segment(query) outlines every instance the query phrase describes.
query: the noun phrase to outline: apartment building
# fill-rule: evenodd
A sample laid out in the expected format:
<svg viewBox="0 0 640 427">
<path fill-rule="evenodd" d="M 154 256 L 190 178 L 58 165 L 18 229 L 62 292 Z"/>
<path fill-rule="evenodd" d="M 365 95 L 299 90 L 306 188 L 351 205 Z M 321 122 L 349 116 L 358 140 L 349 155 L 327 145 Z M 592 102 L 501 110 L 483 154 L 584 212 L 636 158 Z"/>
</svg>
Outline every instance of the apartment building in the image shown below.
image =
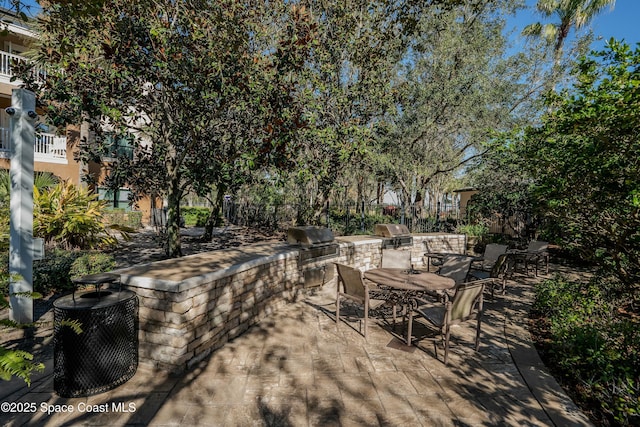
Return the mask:
<svg viewBox="0 0 640 427">
<path fill-rule="evenodd" d="M 67 180 L 77 185 L 82 185 L 84 174 L 91 174 L 98 182 L 106 175 L 109 159 L 101 164 L 81 164 L 74 159 L 74 154 L 77 152 L 81 136 L 81 128 L 70 126 L 61 132 L 44 122 L 41 115 L 36 128 L 36 139 L 34 145 L 34 171 L 39 172 L 49 172 L 63 180 Z M 0 35 L 0 169 L 9 169 L 11 152 L 9 128 L 9 116 L 4 110 L 11 105 L 12 89 L 18 88 L 21 82 L 12 80 L 12 66 L 17 63 L 28 60 L 24 55 L 32 41 L 39 36 L 25 23 L 11 11 L 0 8 L 0 28 L 5 30 Z M 135 207 L 130 206 L 128 200 L 129 190 L 123 187 L 115 193 L 99 186 L 95 190 L 100 198 L 109 201 L 110 206 L 127 210 L 142 210 L 143 223 L 148 223 L 151 215 L 151 204 L 149 199 L 140 200 Z M 128 149 L 118 141 L 114 141 L 114 149 Z M 86 137 L 90 137 L 89 132 L 82 128 L 82 134 Z"/>
</svg>

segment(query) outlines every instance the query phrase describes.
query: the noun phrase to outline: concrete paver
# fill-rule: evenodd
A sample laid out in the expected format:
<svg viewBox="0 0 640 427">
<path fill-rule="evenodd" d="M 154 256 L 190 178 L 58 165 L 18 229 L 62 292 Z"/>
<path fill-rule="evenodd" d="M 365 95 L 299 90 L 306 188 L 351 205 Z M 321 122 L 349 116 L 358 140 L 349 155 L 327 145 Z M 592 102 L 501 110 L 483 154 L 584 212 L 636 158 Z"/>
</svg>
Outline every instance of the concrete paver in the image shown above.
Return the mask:
<svg viewBox="0 0 640 427">
<path fill-rule="evenodd" d="M 2 402 L 35 402 L 39 407 L 35 413 L 0 413 L 0 424 L 10 426 L 34 425 L 51 426 L 69 425 L 236 426 L 496 426 L 587 426 L 589 422 L 546 371 L 524 327 L 532 295 L 531 278 L 522 277 L 510 284 L 508 294 L 485 302 L 480 351 L 473 351 L 474 325 L 472 321 L 453 329 L 449 365 L 442 364 L 443 350 L 438 342 L 437 359 L 432 341 L 425 339 L 410 349 L 403 344 L 403 330 L 399 327 L 394 329 L 384 321 L 371 322 L 367 341 L 360 333 L 361 322 L 345 308 L 346 321 L 336 325 L 334 300 L 335 290 L 328 286 L 279 311 L 181 375 L 169 375 L 142 367 L 130 381 L 110 392 L 84 398 L 66 399 L 58 397 L 53 389 L 51 360 L 43 374 L 35 376 L 30 389 L 16 380 L 1 385 L 0 396 Z M 73 413 L 55 410 L 48 415 L 40 409 L 46 406 L 65 404 L 74 407 Z M 44 342 L 42 355 L 51 357 L 50 339 Z"/>
</svg>

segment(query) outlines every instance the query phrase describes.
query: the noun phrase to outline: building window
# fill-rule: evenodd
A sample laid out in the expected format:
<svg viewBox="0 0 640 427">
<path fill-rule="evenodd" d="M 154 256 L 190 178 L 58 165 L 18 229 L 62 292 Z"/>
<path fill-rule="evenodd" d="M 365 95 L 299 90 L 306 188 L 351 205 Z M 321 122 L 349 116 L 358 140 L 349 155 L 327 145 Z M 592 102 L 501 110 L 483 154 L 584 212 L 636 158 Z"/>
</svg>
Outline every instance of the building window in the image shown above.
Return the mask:
<svg viewBox="0 0 640 427">
<path fill-rule="evenodd" d="M 116 190 L 114 195 L 114 191 L 105 187 L 98 187 L 98 200 L 104 200 L 109 202 L 109 207 L 114 208 L 123 209 L 127 211 L 131 211 L 132 209 L 129 203 L 129 195 L 131 192 L 129 189 L 123 188 Z"/>
<path fill-rule="evenodd" d="M 104 134 L 104 139 L 106 150 L 106 156 L 112 158 L 125 157 L 129 159 L 133 159 L 134 136 L 132 134 L 128 133 L 124 135 L 119 135 L 113 132 L 109 132 Z"/>
</svg>

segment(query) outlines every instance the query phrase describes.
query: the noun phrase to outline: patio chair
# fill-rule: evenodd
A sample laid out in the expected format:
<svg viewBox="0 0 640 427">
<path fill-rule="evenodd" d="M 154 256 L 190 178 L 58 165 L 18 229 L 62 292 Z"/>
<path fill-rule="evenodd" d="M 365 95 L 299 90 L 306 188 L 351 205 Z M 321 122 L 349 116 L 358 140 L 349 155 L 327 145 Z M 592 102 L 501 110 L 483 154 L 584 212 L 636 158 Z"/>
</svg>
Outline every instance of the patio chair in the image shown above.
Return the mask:
<svg viewBox="0 0 640 427">
<path fill-rule="evenodd" d="M 507 280 L 512 277 L 515 265 L 515 255 L 508 253 L 502 253 L 494 264 L 490 272 L 472 269 L 469 273 L 469 279 L 472 281 L 482 281 L 486 284 L 491 284 L 491 296 L 493 299 L 496 285 L 500 285 L 502 294 L 505 294 Z"/>
<path fill-rule="evenodd" d="M 338 328 L 340 317 L 340 307 L 341 299 L 346 299 L 353 303 L 363 306 L 364 314 L 364 326 L 363 337 L 367 340 L 368 319 L 370 310 L 374 310 L 385 303 L 385 300 L 375 299 L 371 299 L 369 294 L 370 290 L 377 289 L 377 287 L 365 283 L 361 271 L 343 264 L 336 263 L 337 270 L 338 274 L 336 302 L 336 325 Z"/>
<path fill-rule="evenodd" d="M 481 326 L 481 320 L 483 308 L 483 292 L 485 287 L 485 283 L 481 281 L 460 284 L 457 288 L 455 295 L 451 301 L 447 301 L 443 304 L 433 304 L 432 302 L 419 298 L 415 298 L 415 305 L 417 308 L 410 310 L 409 315 L 407 338 L 407 345 L 411 347 L 412 339 L 412 330 L 414 314 L 423 318 L 432 326 L 438 329 L 440 335 L 444 341 L 445 354 L 444 355 L 444 364 L 448 364 L 448 358 L 450 335 L 450 329 L 452 325 L 458 324 L 472 319 L 475 312 L 477 321 L 476 327 L 475 350 L 479 349 Z M 437 344 L 434 339 L 435 354 L 437 359 Z"/>
<path fill-rule="evenodd" d="M 439 275 L 451 278 L 454 280 L 457 285 L 463 283 L 467 278 L 473 259 L 473 257 L 462 255 L 453 255 L 449 254 L 444 256 L 442 264 L 437 272 Z"/>
<path fill-rule="evenodd" d="M 392 249 L 382 249 L 382 255 L 381 268 L 394 268 L 409 269 L 412 267 L 411 262 L 411 252 L 402 250 Z"/>
<path fill-rule="evenodd" d="M 516 255 L 515 259 L 517 264 L 523 264 L 525 273 L 528 274 L 530 265 L 533 265 L 535 270 L 535 275 L 537 278 L 539 265 L 541 261 L 545 261 L 545 274 L 548 275 L 549 269 L 549 258 L 548 247 L 549 243 L 545 241 L 538 241 L 534 240 L 529 242 L 528 246 L 526 250 L 518 250 L 510 251 Z"/>
<path fill-rule="evenodd" d="M 507 245 L 491 243 L 486 245 L 483 255 L 479 258 L 473 261 L 471 268 L 471 270 L 478 270 L 488 272 L 490 272 L 498 259 L 500 255 L 506 253 L 508 249 Z"/>
<path fill-rule="evenodd" d="M 402 250 L 394 249 L 383 249 L 382 252 L 381 268 L 399 268 L 407 270 L 412 269 L 411 258 L 411 252 Z M 395 328 L 397 316 L 397 304 L 393 304 L 392 312 L 393 320 L 393 324 Z"/>
</svg>

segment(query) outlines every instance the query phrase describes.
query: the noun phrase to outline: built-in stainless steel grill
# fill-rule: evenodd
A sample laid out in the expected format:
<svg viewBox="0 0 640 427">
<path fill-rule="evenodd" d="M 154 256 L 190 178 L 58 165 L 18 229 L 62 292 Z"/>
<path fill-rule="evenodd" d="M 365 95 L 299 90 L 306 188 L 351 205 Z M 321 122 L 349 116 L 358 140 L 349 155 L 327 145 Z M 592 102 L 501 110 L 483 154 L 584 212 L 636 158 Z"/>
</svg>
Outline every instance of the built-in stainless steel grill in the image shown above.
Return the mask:
<svg viewBox="0 0 640 427">
<path fill-rule="evenodd" d="M 299 257 L 301 273 L 305 283 L 305 287 L 310 287 L 321 286 L 334 277 L 334 267 L 326 268 L 331 260 L 339 255 L 339 245 L 335 242 L 333 233 L 330 229 L 323 227 L 309 226 L 289 227 L 287 239 L 288 243 L 299 246 Z"/>
<path fill-rule="evenodd" d="M 405 247 L 412 246 L 413 244 L 413 239 L 407 226 L 403 224 L 376 224 L 374 232 L 377 237 L 382 237 L 382 249 Z"/>
</svg>

